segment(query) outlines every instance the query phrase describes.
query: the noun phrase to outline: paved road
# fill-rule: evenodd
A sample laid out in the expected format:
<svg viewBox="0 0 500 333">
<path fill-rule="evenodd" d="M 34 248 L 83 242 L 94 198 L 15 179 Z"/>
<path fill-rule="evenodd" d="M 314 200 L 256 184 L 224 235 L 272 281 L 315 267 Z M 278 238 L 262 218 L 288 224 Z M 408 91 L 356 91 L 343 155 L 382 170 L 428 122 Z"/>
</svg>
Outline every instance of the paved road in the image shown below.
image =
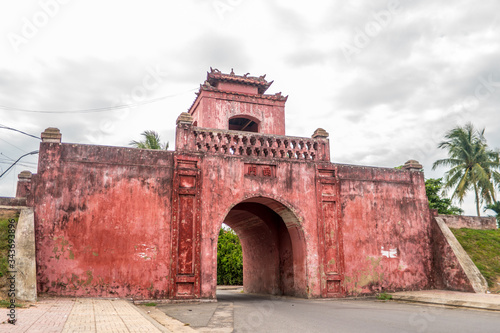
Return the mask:
<svg viewBox="0 0 500 333">
<path fill-rule="evenodd" d="M 386 302 L 374 300 L 308 300 L 292 298 L 249 295 L 232 290 L 218 291 L 218 303 L 200 304 L 196 305 L 190 304 L 166 305 L 158 308 L 171 316 L 189 324 L 195 329 L 206 332 L 210 331 L 217 332 L 208 328 L 220 318 L 226 321 L 232 317 L 232 321 L 228 326 L 234 327 L 234 332 L 284 332 L 289 333 L 302 332 L 381 332 L 385 333 L 398 332 L 450 332 L 454 333 L 465 332 L 500 332 L 500 312 L 459 309 L 401 303 L 390 301 Z"/>
</svg>

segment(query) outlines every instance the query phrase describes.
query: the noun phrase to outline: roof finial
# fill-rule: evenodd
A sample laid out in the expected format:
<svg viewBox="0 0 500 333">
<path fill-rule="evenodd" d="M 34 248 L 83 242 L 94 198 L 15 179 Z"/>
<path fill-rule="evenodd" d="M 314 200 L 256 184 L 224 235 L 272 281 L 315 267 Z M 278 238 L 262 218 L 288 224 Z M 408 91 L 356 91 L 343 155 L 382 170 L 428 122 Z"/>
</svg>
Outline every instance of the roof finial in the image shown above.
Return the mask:
<svg viewBox="0 0 500 333">
<path fill-rule="evenodd" d="M 230 76 L 231 75 L 235 75 L 234 70 L 233 72 L 233 68 L 231 68 Z"/>
</svg>

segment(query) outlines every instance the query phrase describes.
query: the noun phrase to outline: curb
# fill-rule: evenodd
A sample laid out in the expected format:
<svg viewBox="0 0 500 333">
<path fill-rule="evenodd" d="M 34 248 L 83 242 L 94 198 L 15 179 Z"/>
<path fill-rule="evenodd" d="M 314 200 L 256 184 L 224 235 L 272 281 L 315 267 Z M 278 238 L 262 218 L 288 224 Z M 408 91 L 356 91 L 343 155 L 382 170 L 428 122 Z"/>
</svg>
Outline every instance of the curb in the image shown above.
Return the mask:
<svg viewBox="0 0 500 333">
<path fill-rule="evenodd" d="M 145 308 L 143 306 L 139 306 L 142 310 L 146 312 L 149 317 L 153 319 L 165 328 L 170 332 L 187 333 L 196 332 L 194 329 L 188 326 L 176 319 L 170 317 L 155 307 Z"/>
<path fill-rule="evenodd" d="M 421 303 L 442 305 L 454 307 L 458 307 L 476 309 L 495 311 L 500 311 L 500 304 L 494 303 L 488 303 L 462 300 L 442 299 L 430 297 L 420 296 L 393 295 L 392 295 L 392 299 L 396 301 L 401 301 Z"/>
</svg>

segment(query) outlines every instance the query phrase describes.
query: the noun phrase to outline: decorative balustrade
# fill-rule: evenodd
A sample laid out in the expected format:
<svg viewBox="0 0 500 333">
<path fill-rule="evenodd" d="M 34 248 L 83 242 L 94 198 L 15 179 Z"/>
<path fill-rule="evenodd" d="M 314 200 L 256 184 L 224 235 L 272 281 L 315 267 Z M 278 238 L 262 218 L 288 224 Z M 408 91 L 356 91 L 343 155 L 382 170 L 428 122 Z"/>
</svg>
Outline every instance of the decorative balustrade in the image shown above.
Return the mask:
<svg viewBox="0 0 500 333">
<path fill-rule="evenodd" d="M 185 130 L 182 136 L 177 135 L 177 140 L 185 141 L 184 143 L 176 144 L 176 149 L 201 152 L 211 154 L 229 155 L 262 158 L 303 160 L 316 161 L 329 161 L 329 142 L 326 138 L 311 138 L 284 136 L 264 134 L 249 132 L 226 130 L 211 129 L 189 126 L 182 128 L 178 128 L 178 130 Z"/>
</svg>

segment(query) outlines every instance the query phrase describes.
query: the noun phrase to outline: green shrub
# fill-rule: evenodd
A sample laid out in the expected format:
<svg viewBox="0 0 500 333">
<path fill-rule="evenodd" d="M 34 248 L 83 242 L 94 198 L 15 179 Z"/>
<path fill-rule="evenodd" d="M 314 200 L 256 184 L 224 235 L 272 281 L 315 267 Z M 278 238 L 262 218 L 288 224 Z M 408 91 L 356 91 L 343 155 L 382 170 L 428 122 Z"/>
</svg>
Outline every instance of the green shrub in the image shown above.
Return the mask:
<svg viewBox="0 0 500 333">
<path fill-rule="evenodd" d="M 217 285 L 243 285 L 243 269 L 242 248 L 238 237 L 233 230 L 228 230 L 220 229 L 218 240 L 217 263 Z"/>
<path fill-rule="evenodd" d="M 392 299 L 392 295 L 388 294 L 384 292 L 383 292 L 381 293 L 377 296 L 378 301 L 379 300 L 390 300 Z"/>
</svg>

